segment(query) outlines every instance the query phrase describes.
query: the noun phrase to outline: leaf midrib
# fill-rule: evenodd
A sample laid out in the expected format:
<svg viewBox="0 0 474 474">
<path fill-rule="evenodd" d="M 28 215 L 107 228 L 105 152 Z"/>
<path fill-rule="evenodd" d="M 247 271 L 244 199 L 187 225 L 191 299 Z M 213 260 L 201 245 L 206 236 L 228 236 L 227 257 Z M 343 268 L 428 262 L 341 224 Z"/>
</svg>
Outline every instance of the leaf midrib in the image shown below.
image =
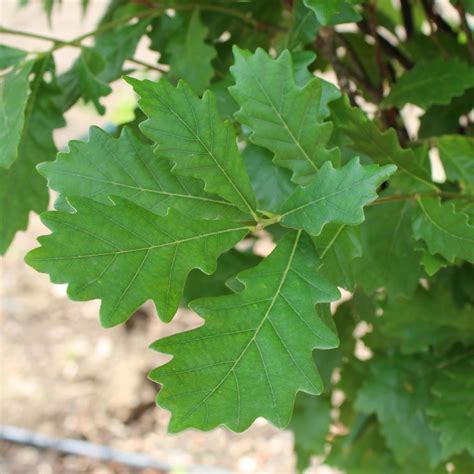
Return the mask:
<svg viewBox="0 0 474 474">
<path fill-rule="evenodd" d="M 137 248 L 91 254 L 77 255 L 53 257 L 41 258 L 34 258 L 33 261 L 45 261 L 66 260 L 88 258 L 107 256 L 115 255 L 115 256 L 137 252 L 148 251 L 180 244 L 208 237 L 232 232 L 242 230 L 249 230 L 248 227 L 241 226 L 236 228 L 228 229 L 195 236 L 184 239 L 167 242 L 160 244 Z M 67 223 L 61 222 L 62 225 L 70 225 Z"/>
<path fill-rule="evenodd" d="M 268 320 L 268 317 L 281 291 L 290 270 L 302 232 L 300 229 L 297 233 L 288 261 L 287 265 L 284 271 L 278 288 L 270 302 L 270 303 L 260 323 L 255 329 L 254 334 L 242 351 L 238 358 L 234 362 L 232 366 L 211 391 L 199 402 L 192 408 L 188 412 L 185 416 L 187 419 L 193 415 L 198 409 L 210 399 L 225 382 L 231 373 L 235 373 L 235 369 L 246 353 L 252 343 L 256 343 L 256 339 L 265 322 Z M 257 348 L 259 350 L 258 345 Z"/>
</svg>

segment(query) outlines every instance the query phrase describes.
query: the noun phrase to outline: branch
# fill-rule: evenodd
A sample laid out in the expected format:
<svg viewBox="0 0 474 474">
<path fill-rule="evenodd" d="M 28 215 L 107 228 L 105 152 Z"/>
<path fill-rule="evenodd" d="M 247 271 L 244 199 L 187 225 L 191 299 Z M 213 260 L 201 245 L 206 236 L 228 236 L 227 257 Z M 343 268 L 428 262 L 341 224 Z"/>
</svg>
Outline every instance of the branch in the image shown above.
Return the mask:
<svg viewBox="0 0 474 474">
<path fill-rule="evenodd" d="M 411 0 L 401 0 L 401 6 L 402 16 L 406 34 L 406 39 L 408 40 L 412 37 L 414 30 L 413 15 L 411 3 Z"/>
</svg>

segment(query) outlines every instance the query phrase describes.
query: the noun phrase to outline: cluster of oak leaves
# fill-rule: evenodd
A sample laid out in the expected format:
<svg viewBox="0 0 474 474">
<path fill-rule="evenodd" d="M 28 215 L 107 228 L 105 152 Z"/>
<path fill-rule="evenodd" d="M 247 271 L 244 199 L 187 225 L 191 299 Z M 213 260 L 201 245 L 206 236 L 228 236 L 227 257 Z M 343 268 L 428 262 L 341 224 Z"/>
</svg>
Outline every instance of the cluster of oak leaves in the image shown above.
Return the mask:
<svg viewBox="0 0 474 474">
<path fill-rule="evenodd" d="M 313 75 L 286 50 L 275 58 L 259 48 L 254 53 L 234 47 L 233 84 L 228 90 L 240 108 L 235 115 L 243 133 L 238 134 L 234 123 L 222 120 L 215 95 L 208 90 L 200 97 L 183 80 L 176 86 L 164 79 L 156 82 L 126 78 L 140 98 L 139 104 L 146 117 L 139 131 L 124 126 L 118 139 L 98 128 L 91 128 L 88 142 L 72 141 L 67 151 L 37 167 L 51 189 L 60 192 L 53 211 L 41 217 L 52 233 L 39 239 L 41 246 L 28 254 L 27 263 L 50 276 L 54 283 L 68 283 L 68 295 L 75 300 L 101 299 L 101 324 L 109 327 L 126 321 L 148 298 L 154 300 L 160 320 L 170 322 L 183 299 L 189 274 L 198 297 L 188 305 L 204 319 L 203 326 L 156 341 L 151 348 L 172 355 L 171 361 L 149 375 L 162 385 L 157 402 L 171 411 L 171 432 L 191 427 L 208 430 L 222 424 L 236 431 L 244 431 L 259 416 L 282 428 L 290 424 L 295 433 L 297 450 L 304 467 L 310 454 L 324 454 L 331 447 L 327 462 L 346 469 L 369 466 L 376 472 L 397 472 L 407 462 L 418 472 L 444 472 L 447 460 L 460 472 L 471 472 L 474 452 L 474 334 L 472 301 L 474 250 L 473 210 L 474 170 L 473 140 L 463 136 L 444 136 L 436 141 L 452 188 L 432 182 L 426 147 L 401 148 L 394 130 L 383 133 L 333 85 Z M 362 320 L 370 326 L 364 338 L 374 357 L 364 362 L 353 356 L 356 343 L 352 332 Z M 251 246 L 264 231 L 271 234 L 277 246 L 264 260 L 252 254 Z M 402 81 L 385 100 L 387 105 L 411 101 Z M 332 315 L 328 304 L 340 299 L 339 287 L 355 294 Z M 334 420 L 332 394 L 337 390 L 346 395 Z M 247 243 L 247 252 L 234 249 L 240 241 Z M 333 426 L 347 427 L 335 434 Z"/>
</svg>

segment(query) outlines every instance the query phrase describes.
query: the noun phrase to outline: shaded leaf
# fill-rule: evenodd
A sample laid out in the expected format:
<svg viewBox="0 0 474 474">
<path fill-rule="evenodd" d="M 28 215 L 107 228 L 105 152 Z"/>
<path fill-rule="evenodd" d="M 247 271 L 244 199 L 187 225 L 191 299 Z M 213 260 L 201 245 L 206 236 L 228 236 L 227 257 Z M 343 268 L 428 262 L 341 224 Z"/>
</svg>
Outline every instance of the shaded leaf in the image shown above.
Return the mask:
<svg viewBox="0 0 474 474">
<path fill-rule="evenodd" d="M 434 104 L 448 104 L 452 98 L 463 94 L 466 89 L 474 86 L 474 68 L 454 58 L 447 59 L 439 57 L 433 60 L 417 62 L 415 66 L 401 76 L 392 88 L 388 96 L 383 100 L 382 105 L 386 107 L 394 106 L 401 107 L 408 103 L 417 105 L 425 109 Z"/>
<path fill-rule="evenodd" d="M 177 79 L 184 79 L 193 89 L 198 95 L 202 94 L 209 84 L 214 72 L 211 62 L 216 57 L 216 52 L 215 48 L 205 42 L 208 31 L 201 21 L 199 10 L 195 9 L 188 19 L 184 28 L 179 30 L 179 34 L 176 34 L 168 39 L 167 49 L 169 54 L 170 76 Z"/>
<path fill-rule="evenodd" d="M 0 146 L 1 150 L 0 159 L 0 168 L 9 168 L 17 158 L 18 154 L 18 148 L 22 135 L 25 119 L 25 113 L 30 89 L 29 86 L 29 74 L 33 64 L 29 62 L 19 69 L 14 69 L 5 76 L 0 78 Z"/>
<path fill-rule="evenodd" d="M 436 142 L 447 177 L 451 181 L 458 181 L 465 192 L 469 194 L 474 194 L 474 138 L 462 136 L 445 136 L 438 139 Z"/>
</svg>

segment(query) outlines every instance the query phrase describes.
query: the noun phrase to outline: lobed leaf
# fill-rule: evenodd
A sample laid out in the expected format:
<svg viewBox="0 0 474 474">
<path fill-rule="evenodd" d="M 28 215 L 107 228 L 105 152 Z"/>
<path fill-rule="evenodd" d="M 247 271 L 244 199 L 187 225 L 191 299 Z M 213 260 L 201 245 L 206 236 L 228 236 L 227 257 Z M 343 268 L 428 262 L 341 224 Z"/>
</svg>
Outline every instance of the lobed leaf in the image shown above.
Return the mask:
<svg viewBox="0 0 474 474">
<path fill-rule="evenodd" d="M 131 78 L 126 78 L 140 96 L 139 106 L 149 118 L 140 125 L 144 134 L 158 145 L 156 152 L 162 157 L 176 162 L 171 171 L 177 175 L 194 177 L 205 181 L 205 191 L 218 194 L 241 209 L 255 216 L 255 197 L 241 157 L 237 147 L 235 135 L 230 123 L 221 121 L 214 96 L 208 90 L 200 100 L 182 80 L 176 88 L 163 79 L 156 83 L 147 80 L 141 81 Z"/>
<path fill-rule="evenodd" d="M 357 225 L 363 222 L 364 218 L 363 207 L 377 198 L 376 189 L 396 171 L 396 167 L 392 165 L 386 165 L 382 167 L 375 165 L 361 165 L 357 157 L 340 169 L 335 169 L 330 162 L 326 162 L 308 186 L 297 188 L 280 209 L 282 225 L 298 229 L 303 229 L 312 235 L 318 236 L 326 224 L 333 223 L 338 224 Z"/>
<path fill-rule="evenodd" d="M 474 68 L 455 58 L 448 59 L 439 57 L 432 60 L 417 62 L 413 68 L 403 74 L 398 80 L 392 88 L 389 94 L 383 101 L 381 105 L 385 107 L 395 106 L 396 107 L 402 107 L 408 103 L 414 104 L 424 109 L 436 104 L 448 104 L 452 98 L 463 94 L 466 89 L 474 86 Z"/>
<path fill-rule="evenodd" d="M 213 196 L 203 191 L 201 183 L 193 178 L 177 177 L 171 173 L 171 165 L 168 160 L 161 159 L 154 154 L 151 146 L 144 144 L 132 130 L 127 127 L 123 129 L 119 138 L 115 138 L 99 128 L 91 127 L 88 142 L 73 141 L 69 142 L 69 151 L 59 153 L 55 161 L 42 164 L 38 167 L 41 174 L 48 179 L 48 186 L 61 193 L 61 200 L 56 202 L 56 209 L 69 209 L 64 197 L 73 196 L 86 197 L 105 204 L 111 204 L 109 196 L 114 195 L 132 201 L 158 215 L 166 215 L 168 209 L 173 208 L 184 214 L 195 218 L 212 219 L 225 218 L 230 220 L 243 219 L 247 216 L 234 206 L 217 196 Z"/>
<path fill-rule="evenodd" d="M 257 266 L 239 274 L 238 279 L 245 287 L 242 292 L 227 296 L 199 299 L 191 303 L 191 307 L 205 319 L 204 326 L 160 340 L 152 345 L 153 349 L 173 355 L 171 362 L 153 371 L 150 378 L 163 384 L 157 403 L 173 412 L 169 428 L 172 432 L 191 427 L 208 430 L 222 423 L 237 432 L 245 430 L 257 417 L 262 416 L 280 428 L 286 426 L 290 420 L 296 392 L 300 390 L 316 395 L 322 391 L 322 383 L 312 360 L 311 353 L 314 348 L 329 349 L 337 346 L 338 340 L 333 328 L 327 306 L 319 304 L 336 300 L 339 296 L 338 289 L 318 275 L 316 270 L 320 263 L 311 240 L 300 232 L 292 232 L 284 237 L 270 256 Z"/>
<path fill-rule="evenodd" d="M 474 226 L 469 223 L 467 215 L 456 211 L 452 203 L 441 203 L 440 198 L 418 198 L 419 209 L 418 214 L 413 224 L 413 229 L 414 235 L 417 240 L 423 239 L 426 243 L 429 250 L 432 254 L 439 254 L 452 263 L 456 257 L 466 260 L 471 263 L 474 263 Z"/>
<path fill-rule="evenodd" d="M 68 294 L 71 299 L 82 301 L 94 299 L 102 299 L 100 314 L 102 326 L 110 327 L 125 321 L 149 298 L 154 301 L 161 319 L 166 322 L 171 320 L 179 305 L 187 276 L 192 269 L 198 268 L 209 274 L 215 270 L 217 257 L 241 240 L 248 231 L 247 227 L 223 220 L 217 221 L 197 220 L 186 217 L 173 209 L 165 216 L 159 216 L 117 196 L 113 207 L 87 199 L 75 197 L 68 200 L 77 213 L 49 212 L 42 215 L 42 221 L 53 231 L 51 235 L 40 237 L 41 246 L 27 254 L 26 262 L 38 271 L 49 274 L 53 283 L 69 283 Z"/>
<path fill-rule="evenodd" d="M 253 143 L 268 149 L 275 154 L 274 163 L 293 171 L 293 181 L 299 184 L 307 183 L 325 162 L 330 160 L 337 164 L 340 159 L 336 149 L 328 150 L 328 144 L 332 131 L 332 124 L 326 121 L 329 116 L 328 103 L 339 97 L 339 93 L 335 87 L 318 78 L 314 78 L 303 87 L 296 86 L 291 54 L 286 50 L 275 60 L 260 48 L 253 54 L 247 51 L 234 47 L 235 64 L 230 68 L 237 84 L 229 89 L 232 95 L 241 107 L 236 116 L 237 120 L 251 129 L 250 139 Z"/>
</svg>

